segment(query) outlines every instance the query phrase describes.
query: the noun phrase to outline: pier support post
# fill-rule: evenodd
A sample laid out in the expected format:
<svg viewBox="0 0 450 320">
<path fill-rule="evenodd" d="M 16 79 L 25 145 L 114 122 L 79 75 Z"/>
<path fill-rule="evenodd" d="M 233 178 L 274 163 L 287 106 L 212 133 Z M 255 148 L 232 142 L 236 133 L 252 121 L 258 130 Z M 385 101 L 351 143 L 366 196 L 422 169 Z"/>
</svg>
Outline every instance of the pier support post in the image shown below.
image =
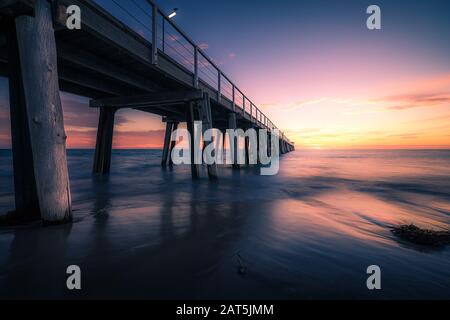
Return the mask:
<svg viewBox="0 0 450 320">
<path fill-rule="evenodd" d="M 11 132 L 14 175 L 15 199 L 15 218 L 22 220 L 38 220 L 40 217 L 40 211 L 35 178 L 34 173 L 33 158 L 28 123 L 27 112 L 20 66 L 19 52 L 15 24 L 14 20 L 12 19 L 4 23 L 7 36 L 8 61 L 10 109 Z"/>
<path fill-rule="evenodd" d="M 203 100 L 201 101 L 200 112 L 200 118 L 202 122 L 202 123 L 203 137 L 205 132 L 205 131 L 209 129 L 212 129 L 213 125 L 212 120 L 212 115 L 209 95 L 205 92 L 203 95 Z M 216 179 L 217 177 L 217 168 L 216 163 L 209 165 L 208 163 L 207 167 L 208 175 L 210 179 Z M 214 143 L 216 142 L 212 141 L 203 141 L 204 143 L 204 148 L 206 148 L 209 144 Z"/>
<path fill-rule="evenodd" d="M 192 102 L 190 102 L 188 108 L 186 116 L 187 122 L 187 128 L 190 134 L 190 142 L 191 164 L 191 168 L 192 178 L 194 179 L 198 179 L 200 175 L 199 169 L 199 165 L 195 163 L 195 155 L 196 151 L 194 145 L 195 147 L 195 132 L 194 127 L 195 117 L 196 107 L 196 103 Z"/>
<path fill-rule="evenodd" d="M 114 121 L 116 109 L 112 108 L 101 107 L 100 110 L 99 121 L 97 133 L 96 145 L 94 161 L 93 170 L 93 174 L 106 174 L 110 172 L 111 157 L 114 125 Z"/>
<path fill-rule="evenodd" d="M 240 167 L 237 160 L 238 152 L 238 139 L 236 135 L 234 135 L 229 137 L 229 143 L 230 153 L 232 157 L 233 161 L 233 166 L 232 164 L 233 169 L 239 169 Z M 237 126 L 236 119 L 236 113 L 232 112 L 228 114 L 228 125 L 229 129 L 236 130 Z"/>
<path fill-rule="evenodd" d="M 167 165 L 167 162 L 169 154 L 171 143 L 171 137 L 173 130 L 174 123 L 169 121 L 166 124 L 166 128 L 162 156 L 161 166 L 164 167 Z"/>
<path fill-rule="evenodd" d="M 64 129 L 63 113 L 60 99 L 58 78 L 56 44 L 53 26 L 51 4 L 47 1 L 35 1 L 35 17 L 22 15 L 15 18 L 20 68 L 21 85 L 16 82 L 13 89 L 15 95 L 21 95 L 11 99 L 19 99 L 12 104 L 20 104 L 25 104 L 26 112 L 20 114 L 13 122 L 14 127 L 21 124 L 21 119 L 27 118 L 28 129 L 22 124 L 21 128 L 14 128 L 16 139 L 14 144 L 17 148 L 17 138 L 22 139 L 26 143 L 28 139 L 30 144 L 21 150 L 29 154 L 31 145 L 32 160 L 23 160 L 33 164 L 32 169 L 28 168 L 26 171 L 32 170 L 34 174 L 36 192 L 41 218 L 45 223 L 63 223 L 71 220 L 71 201 L 66 152 L 66 135 Z M 33 207 L 37 206 L 32 194 L 34 187 L 29 187 L 29 198 Z M 26 164 L 15 166 L 18 170 Z M 17 136 L 17 130 L 22 130 L 21 134 Z"/>
<path fill-rule="evenodd" d="M 259 132 L 259 128 L 255 128 L 256 132 L 256 140 L 257 138 L 256 145 L 256 164 L 260 164 L 261 163 L 260 160 L 260 141 Z"/>
<path fill-rule="evenodd" d="M 245 156 L 245 161 L 247 166 L 251 165 L 250 164 L 250 160 L 249 147 L 249 137 L 247 136 L 245 136 L 244 139 Z"/>
<path fill-rule="evenodd" d="M 168 158 L 169 156 L 169 167 L 171 168 L 173 167 L 173 163 L 172 152 L 175 147 L 177 142 L 175 141 L 171 141 L 170 147 L 169 149 L 169 153 Z M 173 122 L 172 131 L 172 133 L 176 131 L 178 128 L 179 123 L 177 122 Z"/>
<path fill-rule="evenodd" d="M 280 142 L 280 152 L 281 154 L 285 154 L 286 152 L 285 145 L 285 141 L 281 139 Z"/>
</svg>

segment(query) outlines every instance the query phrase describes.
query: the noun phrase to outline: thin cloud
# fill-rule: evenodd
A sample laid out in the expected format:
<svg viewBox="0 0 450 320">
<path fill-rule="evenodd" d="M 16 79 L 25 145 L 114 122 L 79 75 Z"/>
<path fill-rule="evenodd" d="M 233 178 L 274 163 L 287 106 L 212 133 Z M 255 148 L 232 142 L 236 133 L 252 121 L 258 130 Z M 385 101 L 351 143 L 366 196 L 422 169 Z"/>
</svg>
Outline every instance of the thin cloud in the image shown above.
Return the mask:
<svg viewBox="0 0 450 320">
<path fill-rule="evenodd" d="M 425 123 L 438 121 L 450 119 L 450 114 L 444 114 L 446 115 L 441 115 L 439 116 L 426 118 L 418 120 L 411 121 L 405 122 L 408 123 Z"/>
<path fill-rule="evenodd" d="M 301 100 L 286 104 L 277 103 L 263 104 L 264 108 L 281 108 L 287 111 L 294 111 L 302 109 L 306 107 L 311 106 L 327 103 L 329 105 L 340 105 L 351 106 L 370 105 L 374 105 L 377 103 L 372 100 L 366 100 L 346 98 L 330 97 L 320 97 L 312 99 L 306 100 Z"/>
<path fill-rule="evenodd" d="M 420 134 L 418 133 L 406 133 L 402 134 L 393 134 L 387 135 L 387 137 L 392 138 L 409 139 L 415 139 L 419 138 Z"/>
<path fill-rule="evenodd" d="M 389 96 L 382 98 L 382 100 L 395 101 L 399 101 L 420 102 L 443 102 L 448 101 L 449 97 L 448 93 L 444 93 L 440 92 L 442 93 L 429 93 L 409 94 L 405 94 L 399 95 Z"/>
<path fill-rule="evenodd" d="M 201 43 L 197 46 L 202 50 L 204 51 L 208 49 L 209 49 L 209 44 L 205 43 Z"/>
</svg>

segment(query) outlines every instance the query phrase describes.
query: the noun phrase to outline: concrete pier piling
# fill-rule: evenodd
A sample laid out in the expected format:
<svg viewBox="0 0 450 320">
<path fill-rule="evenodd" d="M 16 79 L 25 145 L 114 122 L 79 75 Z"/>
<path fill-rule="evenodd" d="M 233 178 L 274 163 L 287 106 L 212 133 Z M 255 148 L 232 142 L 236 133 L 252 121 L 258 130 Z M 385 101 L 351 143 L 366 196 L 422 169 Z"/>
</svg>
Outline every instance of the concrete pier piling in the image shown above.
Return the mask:
<svg viewBox="0 0 450 320">
<path fill-rule="evenodd" d="M 161 166 L 165 167 L 166 166 L 168 161 L 171 144 L 171 136 L 173 131 L 174 123 L 169 121 L 166 123 L 166 127 L 164 141 L 162 156 Z"/>
<path fill-rule="evenodd" d="M 63 114 L 59 90 L 56 43 L 54 33 L 51 7 L 49 1 L 35 1 L 34 16 L 22 15 L 15 17 L 15 25 L 10 25 L 8 43 L 10 64 L 11 98 L 12 132 L 15 175 L 18 182 L 16 189 L 16 202 L 18 214 L 23 214 L 33 218 L 40 217 L 45 223 L 62 223 L 71 220 L 71 200 L 66 155 L 66 136 L 64 128 Z M 11 28 L 15 28 L 16 42 L 12 35 L 15 31 Z"/>
<path fill-rule="evenodd" d="M 188 132 L 189 130 L 190 136 L 190 140 L 189 145 L 190 143 L 191 161 L 191 170 L 192 178 L 197 180 L 200 176 L 200 170 L 199 165 L 194 162 L 196 162 L 195 147 L 194 147 L 196 143 L 195 142 L 196 137 L 195 136 L 194 124 L 196 117 L 197 110 L 195 102 L 190 102 L 189 105 L 186 115 L 187 127 Z"/>
<path fill-rule="evenodd" d="M 201 100 L 199 111 L 200 115 L 200 119 L 202 122 L 202 126 L 203 134 L 204 136 L 205 131 L 213 128 L 213 122 L 209 95 L 206 93 L 204 93 L 202 102 Z M 208 177 L 211 179 L 217 179 L 217 168 L 215 163 L 207 165 Z M 203 140 L 205 149 L 209 144 L 216 142 L 212 141 L 207 141 Z"/>
<path fill-rule="evenodd" d="M 99 120 L 97 134 L 96 145 L 93 168 L 93 174 L 106 174 L 110 172 L 111 160 L 113 137 L 114 123 L 116 108 L 100 108 Z"/>
<path fill-rule="evenodd" d="M 229 137 L 229 139 L 230 153 L 233 159 L 233 166 L 232 164 L 233 169 L 239 169 L 240 167 L 237 160 L 238 150 L 238 141 L 237 137 L 233 135 Z M 230 112 L 228 115 L 228 128 L 232 130 L 237 130 L 236 113 L 234 112 Z"/>
<path fill-rule="evenodd" d="M 10 111 L 13 161 L 15 196 L 15 214 L 18 219 L 35 220 L 40 218 L 40 209 L 36 187 L 36 183 L 28 122 L 27 110 L 23 88 L 18 45 L 14 19 L 9 19 L 3 26 L 7 33 L 6 37 L 8 46 L 9 66 L 8 64 L 9 83 Z"/>
<path fill-rule="evenodd" d="M 169 151 L 168 158 L 169 156 L 169 167 L 172 168 L 173 166 L 172 152 L 175 147 L 177 142 L 175 141 L 171 141 Z M 172 133 L 177 131 L 176 130 L 178 129 L 179 123 L 177 122 L 173 122 L 172 131 Z"/>
</svg>

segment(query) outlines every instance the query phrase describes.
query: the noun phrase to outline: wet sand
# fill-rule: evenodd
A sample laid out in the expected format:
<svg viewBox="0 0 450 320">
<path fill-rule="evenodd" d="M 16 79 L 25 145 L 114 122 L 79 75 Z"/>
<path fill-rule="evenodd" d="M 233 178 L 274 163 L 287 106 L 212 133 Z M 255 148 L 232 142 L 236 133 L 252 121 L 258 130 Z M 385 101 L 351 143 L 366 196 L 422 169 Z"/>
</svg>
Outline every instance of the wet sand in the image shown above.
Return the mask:
<svg viewBox="0 0 450 320">
<path fill-rule="evenodd" d="M 205 178 L 192 182 L 189 167 L 176 167 L 173 171 L 160 169 L 160 150 L 132 151 L 114 150 L 111 176 L 94 178 L 90 173 L 94 151 L 69 150 L 69 164 L 75 221 L 72 225 L 44 227 L 37 225 L 13 228 L 0 228 L 0 298 L 91 298 L 212 299 L 218 298 L 333 299 L 450 298 L 450 248 L 434 249 L 413 245 L 397 239 L 390 231 L 389 226 L 413 222 L 422 227 L 437 229 L 450 228 L 450 151 L 298 151 L 282 157 L 280 174 L 272 177 L 259 176 L 255 167 L 234 171 L 228 168 L 220 170 L 218 182 L 210 182 Z M 14 206 L 10 151 L 0 151 L 0 212 L 11 210 Z M 67 265 L 78 264 L 82 271 L 82 291 L 70 292 L 65 287 Z M 380 265 L 382 272 L 382 291 L 369 291 L 366 287 L 366 268 L 373 264 Z M 244 274 L 238 270 L 244 265 Z"/>
</svg>

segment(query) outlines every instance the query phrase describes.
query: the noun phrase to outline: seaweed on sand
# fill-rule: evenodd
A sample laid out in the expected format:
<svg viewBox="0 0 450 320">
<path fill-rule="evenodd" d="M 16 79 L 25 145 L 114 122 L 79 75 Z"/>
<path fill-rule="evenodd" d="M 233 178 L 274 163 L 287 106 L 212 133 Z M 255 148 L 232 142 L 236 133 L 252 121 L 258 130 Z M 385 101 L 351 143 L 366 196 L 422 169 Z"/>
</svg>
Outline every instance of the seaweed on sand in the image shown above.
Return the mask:
<svg viewBox="0 0 450 320">
<path fill-rule="evenodd" d="M 391 231 L 395 235 L 404 240 L 420 245 L 438 247 L 444 246 L 450 244 L 450 231 L 439 231 L 424 229 L 418 227 L 413 224 L 408 225 L 402 225 L 393 227 Z"/>
</svg>

